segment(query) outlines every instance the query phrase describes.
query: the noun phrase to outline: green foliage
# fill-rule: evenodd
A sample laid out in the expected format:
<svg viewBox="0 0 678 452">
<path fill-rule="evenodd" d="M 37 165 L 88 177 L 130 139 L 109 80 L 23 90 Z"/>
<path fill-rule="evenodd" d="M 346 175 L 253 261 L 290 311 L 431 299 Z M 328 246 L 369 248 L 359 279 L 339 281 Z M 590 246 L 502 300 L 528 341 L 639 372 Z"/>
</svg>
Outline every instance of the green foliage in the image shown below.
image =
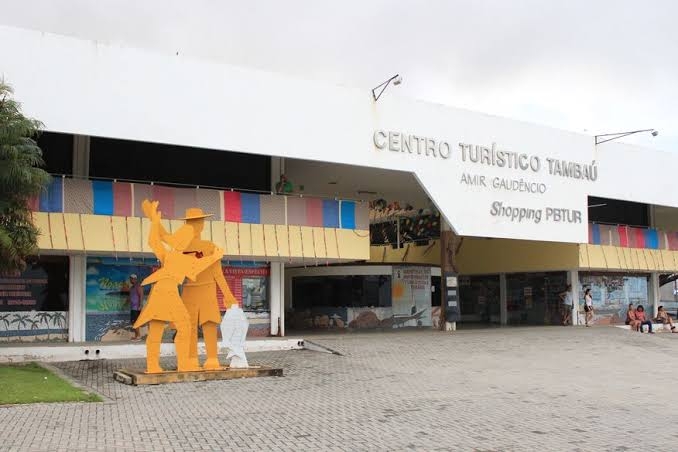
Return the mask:
<svg viewBox="0 0 678 452">
<path fill-rule="evenodd" d="M 25 269 L 25 257 L 35 252 L 38 230 L 32 223 L 28 203 L 29 199 L 45 189 L 50 179 L 49 174 L 39 167 L 44 165 L 42 153 L 35 140 L 39 133 L 42 125 L 39 121 L 25 117 L 21 112 L 20 104 L 13 99 L 11 87 L 0 80 L 0 275 Z"/>
<path fill-rule="evenodd" d="M 46 369 L 34 363 L 23 365 L 0 365 L 0 381 L 2 381 L 2 391 L 0 391 L 0 405 L 6 404 L 52 402 L 64 402 L 73 401 L 94 402 L 101 401 L 100 397 L 77 388 L 53 374 Z"/>
</svg>

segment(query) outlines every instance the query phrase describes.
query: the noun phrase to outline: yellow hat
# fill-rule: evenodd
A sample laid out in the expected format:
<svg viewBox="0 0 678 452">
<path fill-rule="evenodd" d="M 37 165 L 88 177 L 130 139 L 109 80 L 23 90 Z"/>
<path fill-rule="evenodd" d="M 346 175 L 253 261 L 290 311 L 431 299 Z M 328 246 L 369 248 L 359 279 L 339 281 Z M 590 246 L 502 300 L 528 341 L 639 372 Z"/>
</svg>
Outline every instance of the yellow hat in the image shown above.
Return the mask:
<svg viewBox="0 0 678 452">
<path fill-rule="evenodd" d="M 205 214 L 202 209 L 198 208 L 188 208 L 185 212 L 185 217 L 181 218 L 178 219 L 182 220 L 186 220 L 199 219 L 210 217 L 214 215 L 210 214 Z"/>
</svg>

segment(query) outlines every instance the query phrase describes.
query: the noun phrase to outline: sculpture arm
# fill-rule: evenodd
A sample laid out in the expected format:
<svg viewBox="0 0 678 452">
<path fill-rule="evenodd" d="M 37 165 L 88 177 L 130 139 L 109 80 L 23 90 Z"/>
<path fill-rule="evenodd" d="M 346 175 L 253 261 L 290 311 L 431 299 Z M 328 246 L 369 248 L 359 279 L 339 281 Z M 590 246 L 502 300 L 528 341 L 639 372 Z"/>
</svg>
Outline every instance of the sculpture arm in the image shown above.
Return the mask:
<svg viewBox="0 0 678 452">
<path fill-rule="evenodd" d="M 161 223 L 159 218 L 152 220 L 148 243 L 150 247 L 158 259 L 163 263 L 165 259 L 167 251 L 162 243 L 162 240 L 160 234 L 160 227 L 162 227 Z"/>
<path fill-rule="evenodd" d="M 223 257 L 223 250 L 215 246 L 213 253 L 200 259 L 193 257 L 192 256 L 191 267 L 187 275 L 186 275 L 189 279 L 194 280 L 196 279 L 197 275 L 204 271 L 208 268 L 213 264 L 218 261 Z"/>
</svg>

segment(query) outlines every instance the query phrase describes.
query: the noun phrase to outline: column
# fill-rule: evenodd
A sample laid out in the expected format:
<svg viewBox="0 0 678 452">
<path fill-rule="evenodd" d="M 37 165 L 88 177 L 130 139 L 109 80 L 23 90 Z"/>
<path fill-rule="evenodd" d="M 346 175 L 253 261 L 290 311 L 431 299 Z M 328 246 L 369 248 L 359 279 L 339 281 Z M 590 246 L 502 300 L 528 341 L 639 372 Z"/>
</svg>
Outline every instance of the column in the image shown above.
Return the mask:
<svg viewBox="0 0 678 452">
<path fill-rule="evenodd" d="M 270 279 L 271 283 L 270 297 L 271 333 L 272 336 L 284 336 L 284 314 L 285 310 L 284 303 L 284 263 L 280 262 L 273 262 L 270 264 L 271 272 Z"/>
<path fill-rule="evenodd" d="M 90 136 L 74 135 L 73 144 L 73 167 L 72 171 L 73 175 L 78 176 L 87 177 L 89 174 L 90 148 Z"/>
<path fill-rule="evenodd" d="M 653 313 L 652 317 L 655 318 L 658 312 L 658 307 L 661 301 L 661 295 L 659 283 L 659 273 L 651 273 L 650 276 L 648 286 L 648 302 L 652 304 L 653 308 Z"/>
<path fill-rule="evenodd" d="M 507 279 L 505 273 L 501 273 L 499 276 L 500 280 L 500 325 L 504 326 L 508 324 L 507 299 Z"/>
<path fill-rule="evenodd" d="M 441 319 L 444 323 L 442 325 L 445 331 L 455 331 L 460 315 L 459 302 L 456 261 L 456 253 L 459 243 L 459 239 L 445 219 L 441 218 L 441 232 L 440 236 L 441 262 Z"/>
<path fill-rule="evenodd" d="M 86 257 L 73 255 L 69 257 L 69 304 L 68 319 L 69 329 L 68 334 L 69 338 L 69 342 L 84 342 L 86 337 L 85 333 L 86 307 L 85 291 L 86 269 Z"/>
<path fill-rule="evenodd" d="M 568 272 L 567 278 L 568 284 L 572 285 L 572 296 L 573 300 L 572 315 L 572 326 L 578 325 L 584 322 L 579 320 L 580 297 L 580 287 L 578 274 L 578 270 L 572 270 Z M 557 301 L 561 304 L 561 299 Z"/>
</svg>

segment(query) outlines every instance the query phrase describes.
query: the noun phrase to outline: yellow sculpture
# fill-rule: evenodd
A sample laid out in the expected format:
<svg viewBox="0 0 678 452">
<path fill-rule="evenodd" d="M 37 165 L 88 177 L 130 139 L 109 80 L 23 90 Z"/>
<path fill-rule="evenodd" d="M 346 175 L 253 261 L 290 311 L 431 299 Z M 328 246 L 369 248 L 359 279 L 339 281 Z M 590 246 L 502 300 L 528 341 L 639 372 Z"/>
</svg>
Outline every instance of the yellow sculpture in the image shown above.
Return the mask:
<svg viewBox="0 0 678 452">
<path fill-rule="evenodd" d="M 178 287 L 187 278 L 195 282 L 200 273 L 219 262 L 223 255 L 223 250 L 213 246 L 209 255 L 199 258 L 193 253 L 186 251 L 191 243 L 195 240 L 196 234 L 192 225 L 186 224 L 174 234 L 168 236 L 161 224 L 161 212 L 157 210 L 158 203 L 145 200 L 142 204 L 145 214 L 151 221 L 151 228 L 149 236 L 149 245 L 163 266 L 144 280 L 141 285 L 154 284 L 149 296 L 148 301 L 134 325 L 134 329 L 149 323 L 149 329 L 146 343 L 147 351 L 147 373 L 163 373 L 159 360 L 161 339 L 166 323 L 171 321 L 177 332 L 174 340 L 177 358 L 177 370 L 181 372 L 200 370 L 196 360 L 191 360 L 190 353 L 192 330 L 191 317 L 179 294 Z M 169 251 L 164 247 L 163 242 L 170 246 Z"/>
<path fill-rule="evenodd" d="M 217 286 L 222 290 L 224 305 L 228 308 L 238 303 L 224 278 L 220 262 L 221 253 L 217 261 L 211 260 L 218 249 L 212 242 L 200 239 L 206 219 L 212 214 L 205 214 L 200 208 L 188 208 L 183 219 L 193 232 L 192 240 L 183 251 L 184 254 L 192 255 L 200 259 L 210 258 L 212 264 L 203 271 L 198 274 L 194 281 L 188 281 L 183 285 L 182 298 L 190 317 L 191 327 L 189 354 L 192 367 L 199 366 L 198 357 L 198 327 L 201 325 L 205 344 L 207 357 L 203 367 L 206 370 L 217 370 L 221 368 L 218 358 L 218 337 L 217 333 L 221 318 L 217 297 Z M 161 225 L 161 235 L 164 241 L 171 244 L 172 238 Z"/>
</svg>

